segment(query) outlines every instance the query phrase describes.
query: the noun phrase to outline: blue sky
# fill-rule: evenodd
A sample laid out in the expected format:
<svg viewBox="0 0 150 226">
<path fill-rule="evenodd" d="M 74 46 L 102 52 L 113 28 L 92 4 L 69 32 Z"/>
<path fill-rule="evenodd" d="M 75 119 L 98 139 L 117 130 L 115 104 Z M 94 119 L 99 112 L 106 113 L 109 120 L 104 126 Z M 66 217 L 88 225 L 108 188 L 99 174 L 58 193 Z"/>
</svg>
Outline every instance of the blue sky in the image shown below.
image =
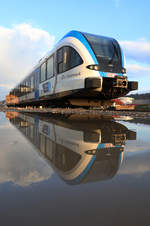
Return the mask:
<svg viewBox="0 0 150 226">
<path fill-rule="evenodd" d="M 129 80 L 135 80 L 139 81 L 139 91 L 150 91 L 149 85 L 150 69 L 150 31 L 149 27 L 150 17 L 150 0 L 140 1 L 136 0 L 75 0 L 77 1 L 65 0 L 61 1 L 59 0 L 51 1 L 45 0 L 41 1 L 37 0 L 28 0 L 24 1 L 20 0 L 7 1 L 9 0 L 0 1 L 0 50 L 2 48 L 0 55 L 0 100 L 4 97 L 5 93 L 23 77 L 32 66 L 36 64 L 37 60 L 45 53 L 66 33 L 71 30 L 76 30 L 113 37 L 119 41 L 122 46 L 126 56 L 128 73 Z"/>
<path fill-rule="evenodd" d="M 67 32 L 72 29 L 84 31 L 106 35 L 115 37 L 121 40 L 135 40 L 142 37 L 150 39 L 150 33 L 148 28 L 148 24 L 150 20 L 150 1 L 148 0 L 141 1 L 129 0 L 78 0 L 74 1 L 68 0 L 57 0 L 53 1 L 43 0 L 44 1 L 35 0 L 29 1 L 15 0 L 11 1 L 6 0 L 4 1 L 0 1 L 1 8 L 0 11 L 0 24 L 3 26 L 10 27 L 14 24 L 26 23 L 30 23 L 35 26 L 47 31 L 56 37 L 56 40 L 58 40 Z"/>
</svg>

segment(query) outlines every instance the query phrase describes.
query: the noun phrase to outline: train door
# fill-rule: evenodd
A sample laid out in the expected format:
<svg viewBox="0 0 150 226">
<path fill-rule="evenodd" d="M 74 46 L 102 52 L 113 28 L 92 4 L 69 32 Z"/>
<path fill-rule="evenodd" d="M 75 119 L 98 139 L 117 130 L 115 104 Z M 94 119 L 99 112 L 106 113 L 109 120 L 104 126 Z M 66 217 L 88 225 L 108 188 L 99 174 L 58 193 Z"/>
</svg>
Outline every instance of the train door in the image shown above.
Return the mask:
<svg viewBox="0 0 150 226">
<path fill-rule="evenodd" d="M 34 81 L 35 95 L 34 96 L 35 100 L 38 100 L 39 98 L 39 81 L 40 77 L 39 79 L 40 75 L 40 68 L 39 68 L 35 70 L 34 75 Z"/>
</svg>

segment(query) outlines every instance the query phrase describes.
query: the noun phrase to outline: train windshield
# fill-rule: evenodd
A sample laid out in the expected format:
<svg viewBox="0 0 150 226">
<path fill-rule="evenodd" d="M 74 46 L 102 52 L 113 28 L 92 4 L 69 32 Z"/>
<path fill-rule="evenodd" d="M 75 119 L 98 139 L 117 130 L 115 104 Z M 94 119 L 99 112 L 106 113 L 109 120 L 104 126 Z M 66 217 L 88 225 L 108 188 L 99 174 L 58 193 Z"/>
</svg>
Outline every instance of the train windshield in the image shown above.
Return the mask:
<svg viewBox="0 0 150 226">
<path fill-rule="evenodd" d="M 121 51 L 121 50 L 116 40 L 114 39 L 101 36 L 84 33 L 83 33 L 93 50 L 95 54 L 99 64 L 99 69 L 102 71 L 108 72 L 121 73 L 122 71 Z"/>
</svg>

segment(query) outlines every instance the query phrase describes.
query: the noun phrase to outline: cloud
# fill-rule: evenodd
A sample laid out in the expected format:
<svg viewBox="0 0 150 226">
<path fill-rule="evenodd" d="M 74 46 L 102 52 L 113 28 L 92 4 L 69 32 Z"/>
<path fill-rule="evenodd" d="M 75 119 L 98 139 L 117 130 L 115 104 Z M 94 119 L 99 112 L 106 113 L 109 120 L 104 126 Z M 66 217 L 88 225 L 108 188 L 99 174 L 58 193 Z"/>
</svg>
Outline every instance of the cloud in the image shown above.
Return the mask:
<svg viewBox="0 0 150 226">
<path fill-rule="evenodd" d="M 119 174 L 130 175 L 138 176 L 142 176 L 143 174 L 148 173 L 150 172 L 150 166 L 149 162 L 150 158 L 149 152 L 145 153 L 142 154 L 142 152 L 140 155 L 136 155 L 128 157 L 126 161 L 124 162 L 123 163 L 119 171 Z"/>
<path fill-rule="evenodd" d="M 138 145 L 136 140 L 134 141 L 130 141 L 132 142 L 128 141 L 128 143 L 125 147 L 125 151 L 131 154 L 135 154 L 136 155 L 138 153 L 144 153 L 148 151 L 149 149 L 149 143 L 145 142 L 143 145 L 141 141 L 139 145 L 139 142 Z"/>
<path fill-rule="evenodd" d="M 5 89 L 10 89 L 12 86 L 12 84 L 1 84 L 0 82 L 0 87 L 7 88 Z"/>
<path fill-rule="evenodd" d="M 24 23 L 15 25 L 11 28 L 8 28 L 0 26 L 0 87 L 3 87 L 3 89 L 7 90 L 11 88 L 15 85 L 30 71 L 32 67 L 36 65 L 40 58 L 53 47 L 54 43 L 54 36 L 50 35 L 48 32 L 38 28 L 33 27 L 31 24 Z"/>
<path fill-rule="evenodd" d="M 149 79 L 150 73 L 150 67 L 145 66 L 137 64 L 127 64 L 127 73 L 131 78 L 136 79 L 137 79 L 143 83 L 144 81 L 146 82 L 148 81 L 144 79 Z"/>
<path fill-rule="evenodd" d="M 143 92 L 144 91 L 149 91 L 149 84 L 148 80 L 149 82 L 150 72 L 150 67 L 141 65 L 139 64 L 127 64 L 127 72 L 128 78 L 129 80 L 138 81 L 139 85 L 138 83 L 138 90 Z M 136 90 L 135 92 L 137 92 Z"/>
<path fill-rule="evenodd" d="M 25 139 L 23 135 L 18 131 L 10 124 L 8 122 L 5 117 L 5 120 L 1 121 L 0 119 L 0 130 L 1 138 L 0 161 L 0 183 L 11 182 L 18 185 L 23 187 L 31 185 L 31 184 L 41 182 L 45 180 L 50 179 L 53 173 L 53 171 L 51 167 L 46 162 L 43 158 L 41 158 L 33 146 Z"/>
<path fill-rule="evenodd" d="M 145 39 L 146 38 L 142 38 L 136 41 L 121 41 L 119 42 L 123 50 L 126 57 L 127 63 L 127 73 L 129 80 L 135 80 L 139 82 L 139 91 L 147 91 L 149 90 L 148 81 L 150 74 L 150 42 Z"/>
<path fill-rule="evenodd" d="M 137 41 L 120 41 L 120 43 L 124 51 L 126 58 L 132 60 L 136 61 L 140 63 L 143 63 L 150 64 L 150 42 L 148 42 L 148 41 L 144 39 L 141 39 Z"/>
<path fill-rule="evenodd" d="M 132 72 L 130 73 L 134 73 L 149 72 L 150 74 L 150 67 L 145 67 L 141 65 L 135 64 L 128 64 L 127 67 L 128 71 Z"/>
</svg>

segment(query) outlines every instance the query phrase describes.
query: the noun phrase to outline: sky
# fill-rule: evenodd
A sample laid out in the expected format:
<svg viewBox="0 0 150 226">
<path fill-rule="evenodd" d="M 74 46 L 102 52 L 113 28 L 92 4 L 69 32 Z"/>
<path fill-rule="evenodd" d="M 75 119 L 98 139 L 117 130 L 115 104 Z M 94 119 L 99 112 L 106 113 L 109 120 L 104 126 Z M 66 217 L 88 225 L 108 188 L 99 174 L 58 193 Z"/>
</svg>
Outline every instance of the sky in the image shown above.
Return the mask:
<svg viewBox="0 0 150 226">
<path fill-rule="evenodd" d="M 6 0 L 4 1 L 0 0 L 0 100 L 4 99 L 9 90 L 12 88 L 36 65 L 40 58 L 53 48 L 53 47 L 65 34 L 71 30 L 77 30 L 110 37 L 117 39 L 122 47 L 126 57 L 127 67 L 127 74 L 130 81 L 139 81 L 139 92 L 145 92 L 150 91 L 150 31 L 149 27 L 150 17 L 150 0 L 145 0 L 143 1 L 137 0 L 78 0 L 74 1 L 70 0 L 48 0 L 41 1 L 37 0 L 28 0 L 24 1 L 20 0 Z"/>
<path fill-rule="evenodd" d="M 6 119 L 5 114 L 1 113 L 0 114 L 0 135 L 1 133 L 0 140 L 1 145 L 0 154 L 0 184 L 8 182 L 12 182 L 14 184 L 19 185 L 23 187 L 28 186 L 34 183 L 38 183 L 46 180 L 51 178 L 53 174 L 53 171 L 51 167 L 39 154 L 35 147 L 22 135 L 20 131 L 15 129 L 13 125 Z M 6 138 L 7 135 L 7 140 Z"/>
</svg>

